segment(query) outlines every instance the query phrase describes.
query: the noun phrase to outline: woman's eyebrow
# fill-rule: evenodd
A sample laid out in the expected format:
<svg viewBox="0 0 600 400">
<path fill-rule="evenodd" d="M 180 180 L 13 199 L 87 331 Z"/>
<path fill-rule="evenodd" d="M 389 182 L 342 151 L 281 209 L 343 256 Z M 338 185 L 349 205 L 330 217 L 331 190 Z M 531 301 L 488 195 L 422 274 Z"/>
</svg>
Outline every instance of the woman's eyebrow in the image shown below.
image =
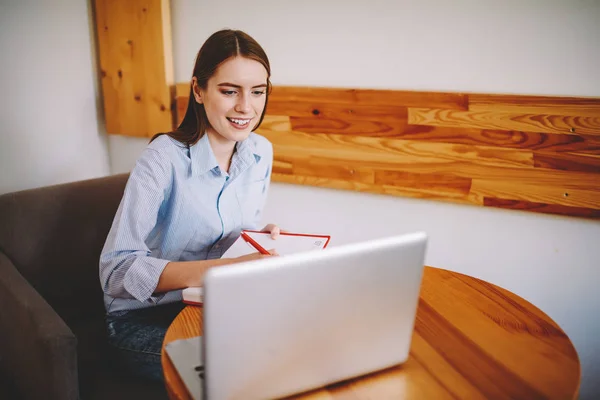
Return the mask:
<svg viewBox="0 0 600 400">
<path fill-rule="evenodd" d="M 216 86 L 224 86 L 238 88 L 242 88 L 242 86 L 235 84 L 227 82 L 222 82 L 224 83 L 220 83 Z M 267 86 L 267 84 L 260 84 L 252 87 L 253 89 L 256 88 L 266 88 Z"/>
</svg>

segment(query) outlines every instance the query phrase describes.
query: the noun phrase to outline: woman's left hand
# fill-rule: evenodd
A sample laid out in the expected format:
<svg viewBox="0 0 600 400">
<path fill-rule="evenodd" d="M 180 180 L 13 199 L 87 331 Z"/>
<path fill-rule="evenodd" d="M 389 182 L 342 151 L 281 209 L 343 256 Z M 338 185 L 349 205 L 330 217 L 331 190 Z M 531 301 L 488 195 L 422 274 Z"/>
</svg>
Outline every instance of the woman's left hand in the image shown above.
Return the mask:
<svg viewBox="0 0 600 400">
<path fill-rule="evenodd" d="M 263 232 L 269 232 L 271 236 L 272 239 L 277 239 L 281 232 L 283 232 L 277 225 L 273 224 L 268 224 L 260 231 Z"/>
</svg>

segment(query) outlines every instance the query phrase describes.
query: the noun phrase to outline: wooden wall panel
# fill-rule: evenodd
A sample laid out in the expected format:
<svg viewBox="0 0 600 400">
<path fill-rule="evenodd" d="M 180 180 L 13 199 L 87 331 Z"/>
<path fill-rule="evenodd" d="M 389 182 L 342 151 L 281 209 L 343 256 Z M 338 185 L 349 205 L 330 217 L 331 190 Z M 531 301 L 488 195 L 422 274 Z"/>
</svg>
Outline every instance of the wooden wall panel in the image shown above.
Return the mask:
<svg viewBox="0 0 600 400">
<path fill-rule="evenodd" d="M 464 110 L 468 109 L 468 97 L 462 94 L 431 92 L 397 91 L 358 89 L 299 87 L 277 86 L 270 96 L 271 103 L 293 103 L 312 106 L 322 103 L 328 104 L 349 105 L 416 107 L 431 107 L 443 109 Z"/>
<path fill-rule="evenodd" d="M 171 102 L 174 96 L 173 87 L 173 67 L 171 45 L 170 0 L 94 0 L 95 25 L 98 45 L 103 103 L 107 133 L 147 137 L 159 132 L 169 131 L 174 123 Z"/>
<path fill-rule="evenodd" d="M 274 87 L 265 119 L 258 131 L 274 144 L 273 181 L 446 201 L 483 206 L 588 218 L 600 218 L 600 99 L 585 98 L 420 92 L 299 87 Z M 177 100 L 178 110 L 185 111 L 189 86 L 182 83 Z"/>
<path fill-rule="evenodd" d="M 462 111 L 425 108 L 410 108 L 408 122 L 414 125 L 422 125 L 456 127 L 486 129 L 515 130 L 527 132 L 540 132 L 566 134 L 572 133 L 589 134 L 600 134 L 600 116 L 572 116 L 541 114 L 529 114 L 525 113 L 488 110 L 489 111 Z"/>
</svg>

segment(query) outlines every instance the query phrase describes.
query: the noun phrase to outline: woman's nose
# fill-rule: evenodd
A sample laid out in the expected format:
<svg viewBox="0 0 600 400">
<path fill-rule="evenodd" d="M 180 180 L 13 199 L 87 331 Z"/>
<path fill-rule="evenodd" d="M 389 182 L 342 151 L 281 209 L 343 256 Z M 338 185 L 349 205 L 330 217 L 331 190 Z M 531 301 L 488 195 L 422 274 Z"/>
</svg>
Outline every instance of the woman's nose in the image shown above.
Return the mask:
<svg viewBox="0 0 600 400">
<path fill-rule="evenodd" d="M 243 95 L 238 98 L 238 101 L 235 108 L 237 112 L 243 113 L 247 113 L 251 111 L 250 103 L 248 97 L 249 96 Z"/>
</svg>

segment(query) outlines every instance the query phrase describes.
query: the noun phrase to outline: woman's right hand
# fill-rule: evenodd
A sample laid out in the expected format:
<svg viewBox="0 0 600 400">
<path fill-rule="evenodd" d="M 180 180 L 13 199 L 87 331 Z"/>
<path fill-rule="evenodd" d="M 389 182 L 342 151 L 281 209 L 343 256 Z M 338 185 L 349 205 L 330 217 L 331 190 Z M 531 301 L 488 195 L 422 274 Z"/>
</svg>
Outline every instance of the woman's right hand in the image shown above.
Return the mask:
<svg viewBox="0 0 600 400">
<path fill-rule="evenodd" d="M 271 250 L 267 250 L 272 254 L 268 255 L 264 255 L 258 252 L 253 253 L 238 257 L 232 259 L 233 263 L 237 263 L 251 261 L 258 260 L 267 257 L 278 256 L 278 255 L 275 249 L 269 249 Z"/>
</svg>

